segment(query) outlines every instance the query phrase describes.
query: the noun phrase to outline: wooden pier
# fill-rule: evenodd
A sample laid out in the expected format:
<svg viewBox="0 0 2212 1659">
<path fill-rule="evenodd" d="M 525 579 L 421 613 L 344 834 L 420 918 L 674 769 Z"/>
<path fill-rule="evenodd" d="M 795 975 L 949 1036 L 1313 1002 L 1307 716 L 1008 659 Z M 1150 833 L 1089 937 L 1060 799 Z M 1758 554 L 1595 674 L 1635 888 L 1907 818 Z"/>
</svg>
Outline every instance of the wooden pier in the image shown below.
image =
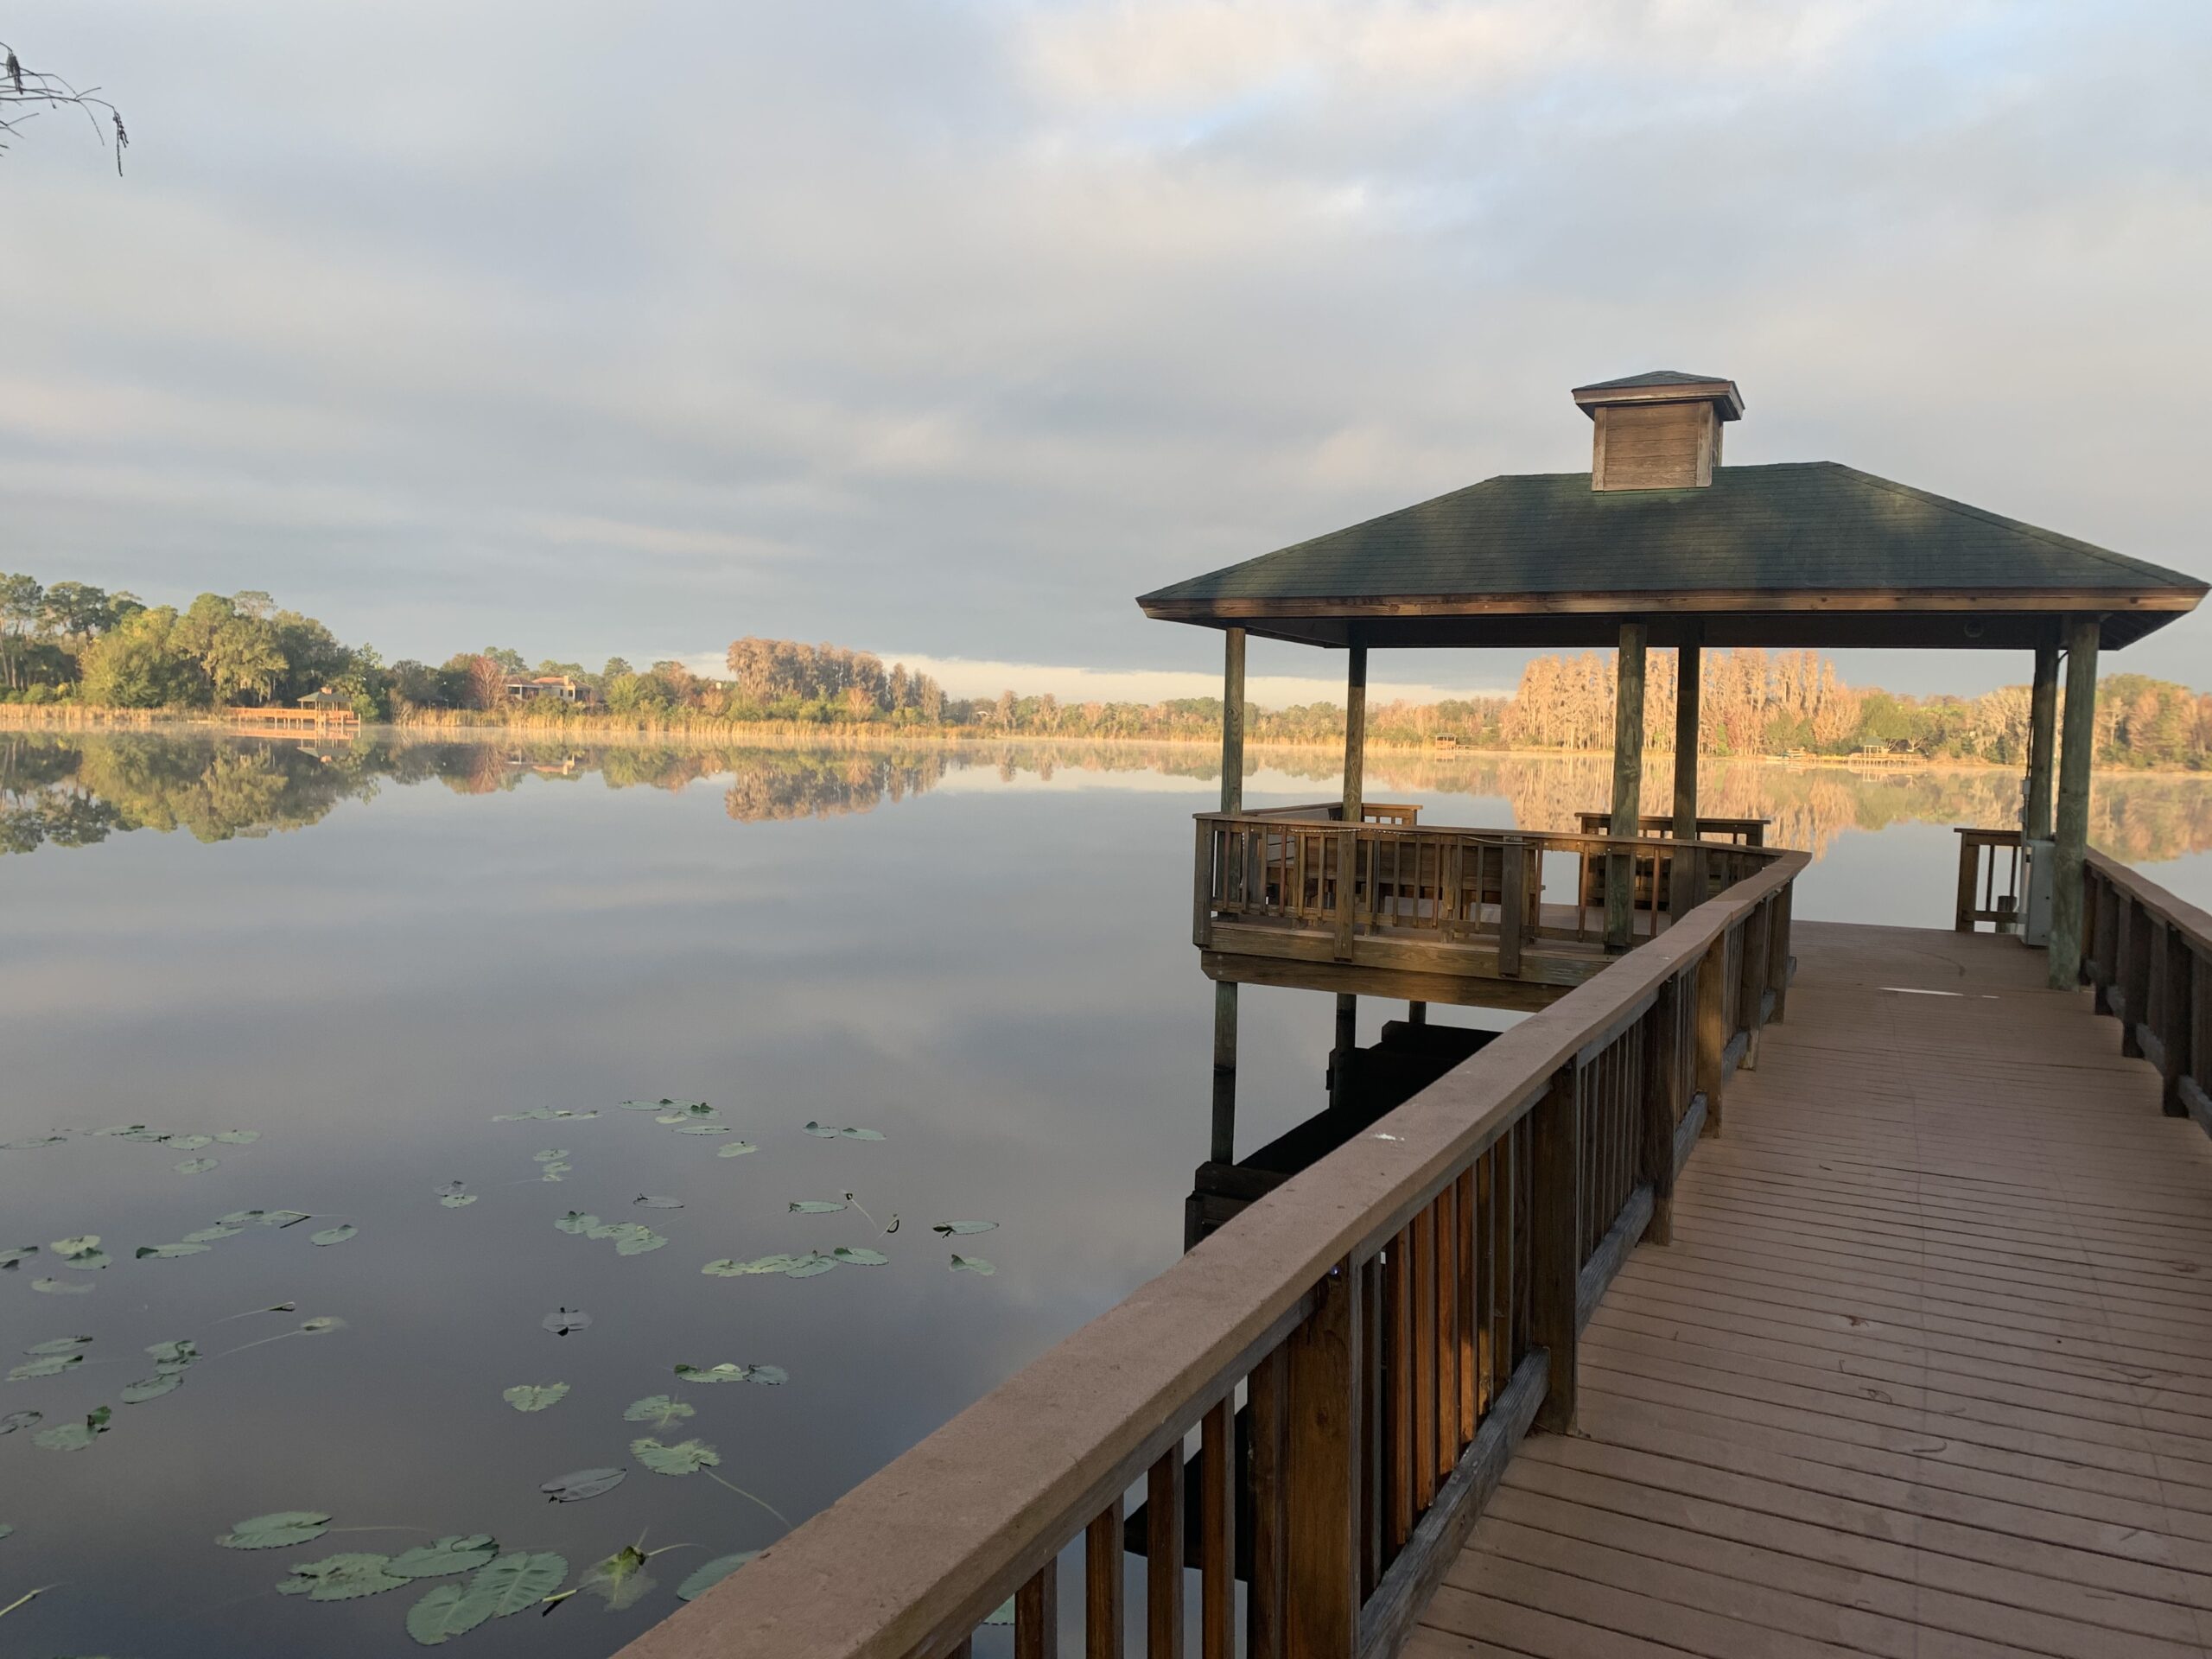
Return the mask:
<svg viewBox="0 0 2212 1659">
<path fill-rule="evenodd" d="M 1729 1092 L 1726 1135 L 1701 1147 L 1674 1192 L 1672 1243 L 1632 1255 L 1582 1334 L 1576 1433 L 1527 1444 L 1422 1616 L 1408 1655 L 1942 1655 L 2201 1656 L 2212 1622 L 2212 1142 L 2194 1122 L 2162 1116 L 2159 1072 L 2121 1054 L 2120 1025 L 2094 1014 L 2088 994 L 2046 989 L 2041 956 L 2002 936 L 1799 923 L 1789 1022 L 1767 1032 L 1758 1066 Z"/>
<path fill-rule="evenodd" d="M 1221 808 L 1197 817 L 1192 933 L 1214 996 L 1210 1155 L 1190 1200 L 1185 1256 L 625 1652 L 632 1659 L 965 1659 L 1011 1647 L 1014 1657 L 1263 1659 L 1889 1656 L 1900 1659 L 2212 1656 L 2212 918 L 2087 849 L 2097 661 L 2199 604 L 2202 582 L 1832 463 L 1721 467 L 1721 432 L 1745 408 L 1732 380 L 1663 371 L 1576 389 L 1594 434 L 1590 474 L 1507 475 L 1146 594 L 1147 613 L 1224 633 Z M 1920 930 L 1798 923 L 1793 893 L 1810 856 L 1697 811 L 1701 654 L 1706 646 L 1849 645 L 2032 652 L 2031 713 L 2021 823 L 1961 833 L 1955 912 Z M 1370 649 L 1570 645 L 1616 645 L 1613 801 L 1577 834 L 1440 826 L 1363 794 Z M 1246 645 L 1249 632 L 1346 652 L 1344 786 L 1334 803 L 1248 812 L 1243 798 Z M 1235 1145 L 1240 983 L 1302 987 L 1334 1002 L 1327 1110 L 1239 1163 Z M 1651 645 L 1677 652 L 1672 814 L 1643 817 L 1644 680 Z M 1497 1034 L 1428 1035 L 1433 1001 L 1526 1011 Z M 1373 1046 L 1357 1043 L 1361 995 L 1408 1000 Z"/>
</svg>

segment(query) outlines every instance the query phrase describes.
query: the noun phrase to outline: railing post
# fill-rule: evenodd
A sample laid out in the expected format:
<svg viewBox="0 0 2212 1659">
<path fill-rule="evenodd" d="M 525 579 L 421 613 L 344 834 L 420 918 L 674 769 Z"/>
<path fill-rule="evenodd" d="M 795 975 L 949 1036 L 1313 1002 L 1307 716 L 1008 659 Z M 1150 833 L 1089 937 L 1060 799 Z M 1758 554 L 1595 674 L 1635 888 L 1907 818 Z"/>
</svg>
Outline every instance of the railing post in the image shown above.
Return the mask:
<svg viewBox="0 0 2212 1659">
<path fill-rule="evenodd" d="M 1785 1016 L 1789 974 L 1791 922 L 1794 879 L 1777 892 L 1771 904 L 1770 948 L 1770 984 L 1774 1003 L 1768 1018 L 1770 1023 L 1780 1023 Z"/>
<path fill-rule="evenodd" d="M 1287 1659 L 1350 1659 L 1357 1652 L 1361 1597 L 1357 1531 L 1362 1410 L 1358 1336 L 1361 1327 L 1361 1275 L 1354 1263 L 1341 1262 L 1316 1288 L 1314 1310 L 1285 1340 L 1287 1376 L 1284 1653 Z"/>
<path fill-rule="evenodd" d="M 1357 914 L 1357 863 L 1359 850 L 1359 835 L 1357 826 L 1349 826 L 1337 833 L 1337 897 L 1335 953 L 1338 960 L 1349 961 L 1352 957 Z"/>
<path fill-rule="evenodd" d="M 1197 822 L 1197 842 L 1194 857 L 1194 879 L 1192 928 L 1192 944 L 1200 950 L 1211 948 L 1215 842 L 1213 824 L 1202 817 Z"/>
<path fill-rule="evenodd" d="M 1764 1021 L 1763 1012 L 1764 996 L 1768 977 L 1768 904 L 1762 901 L 1745 918 L 1738 960 L 1738 1010 L 1740 1025 L 1747 1038 L 1740 1068 L 1745 1071 L 1756 1070 Z"/>
<path fill-rule="evenodd" d="M 2151 963 L 2152 930 L 2148 911 L 2131 896 L 2123 896 L 2121 914 L 2124 936 L 2121 951 L 2123 1007 L 2121 1051 L 2124 1056 L 2139 1058 L 2143 1052 L 2136 1030 L 2146 1019 Z"/>
<path fill-rule="evenodd" d="M 2191 1015 L 2196 995 L 2194 959 L 2185 931 L 2167 923 L 2160 927 L 2159 992 L 2153 1001 L 2155 1014 L 2153 1029 L 2160 1046 L 2161 1099 L 2163 1112 L 2171 1116 L 2188 1116 L 2180 1090 L 2180 1079 L 2189 1074 L 2193 1063 Z"/>
<path fill-rule="evenodd" d="M 1967 933 L 1974 932 L 1976 906 L 1976 890 L 1980 848 L 1972 833 L 1962 832 L 1958 835 L 1959 860 L 1955 907 L 1955 932 Z"/>
<path fill-rule="evenodd" d="M 1729 1036 L 1725 1027 L 1725 981 L 1726 931 L 1723 931 L 1709 944 L 1696 969 L 1696 1006 L 1694 1025 L 1696 1051 L 1694 1073 L 1697 1090 L 1706 1097 L 1706 1113 L 1701 1135 L 1710 1136 L 1719 1134 L 1722 1119 L 1722 1058 Z"/>
<path fill-rule="evenodd" d="M 1522 970 L 1522 927 L 1526 902 L 1525 880 L 1526 857 L 1522 842 L 1509 837 L 1502 845 L 1498 943 L 1498 970 L 1501 977 L 1516 977 Z"/>
<path fill-rule="evenodd" d="M 1548 1389 L 1533 1422 L 1539 1431 L 1564 1433 L 1573 1430 L 1576 1411 L 1579 1279 L 1581 1262 L 1580 1114 L 1576 1099 L 1576 1069 L 1571 1062 L 1555 1072 L 1532 1112 L 1529 1338 L 1530 1345 L 1548 1351 Z"/>
<path fill-rule="evenodd" d="M 1648 1018 L 1651 1038 L 1644 1081 L 1639 1179 L 1651 1188 L 1652 1209 L 1643 1240 L 1659 1246 L 1671 1243 L 1671 1198 L 1675 1177 L 1675 1136 L 1684 1103 L 1681 1098 L 1680 1012 L 1686 985 L 1678 974 L 1662 983 Z"/>
</svg>

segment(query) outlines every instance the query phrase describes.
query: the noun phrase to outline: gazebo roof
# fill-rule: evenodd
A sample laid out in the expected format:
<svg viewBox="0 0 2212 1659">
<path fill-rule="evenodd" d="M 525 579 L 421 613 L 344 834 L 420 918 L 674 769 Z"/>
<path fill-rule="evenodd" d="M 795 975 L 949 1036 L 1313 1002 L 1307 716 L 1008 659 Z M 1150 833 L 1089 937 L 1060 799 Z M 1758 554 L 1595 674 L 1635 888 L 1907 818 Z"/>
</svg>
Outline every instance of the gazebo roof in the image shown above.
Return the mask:
<svg viewBox="0 0 2212 1659">
<path fill-rule="evenodd" d="M 1611 643 L 1623 620 L 1648 621 L 1655 645 L 1700 638 L 1714 645 L 2029 647 L 2053 640 L 2062 615 L 2102 614 L 2102 646 L 2117 649 L 2195 607 L 2209 589 L 2205 582 L 2094 544 L 1829 461 L 1713 467 L 1709 486 L 1594 490 L 1591 473 L 1503 475 L 1141 596 L 1147 615 L 1327 646 L 1358 640 L 1372 645 L 1565 645 Z M 1722 378 L 1667 375 L 1668 383 L 1697 389 L 1734 387 Z M 1658 377 L 1637 376 L 1620 386 L 1656 385 Z"/>
</svg>

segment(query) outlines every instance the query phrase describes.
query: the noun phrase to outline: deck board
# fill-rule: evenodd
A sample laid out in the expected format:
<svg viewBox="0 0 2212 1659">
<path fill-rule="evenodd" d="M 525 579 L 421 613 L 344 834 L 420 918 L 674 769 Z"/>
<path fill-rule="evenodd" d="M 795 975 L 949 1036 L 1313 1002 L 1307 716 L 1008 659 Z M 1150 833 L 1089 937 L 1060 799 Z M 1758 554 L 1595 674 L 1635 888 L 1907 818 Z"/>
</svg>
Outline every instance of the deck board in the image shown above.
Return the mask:
<svg viewBox="0 0 2212 1659">
<path fill-rule="evenodd" d="M 2212 1654 L 2212 1143 L 2192 1122 L 2164 1117 L 2151 1068 L 2120 1056 L 2117 1023 L 2092 1014 L 2088 995 L 2042 988 L 2042 956 L 1994 936 L 1799 923 L 1787 1023 L 1766 1031 L 1758 1068 L 1732 1080 L 1720 1136 L 1701 1142 L 1675 1192 L 1673 1244 L 1636 1250 L 1584 1335 L 1576 1432 L 1529 1440 L 1433 1599 L 1408 1652 L 1422 1659 L 1474 1655 L 1894 1656 L 1903 1659 L 2036 1654 L 2091 1659 Z"/>
</svg>

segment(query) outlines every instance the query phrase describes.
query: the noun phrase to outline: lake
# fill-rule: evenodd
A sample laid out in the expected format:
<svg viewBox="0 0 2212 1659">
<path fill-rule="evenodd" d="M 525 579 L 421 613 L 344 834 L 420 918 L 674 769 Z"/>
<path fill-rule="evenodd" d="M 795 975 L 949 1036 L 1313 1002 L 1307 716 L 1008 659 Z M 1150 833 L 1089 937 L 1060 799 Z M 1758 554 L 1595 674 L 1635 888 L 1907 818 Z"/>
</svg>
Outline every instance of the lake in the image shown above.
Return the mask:
<svg viewBox="0 0 2212 1659">
<path fill-rule="evenodd" d="M 385 733 L 339 747 L 204 736 L 0 733 L 0 1005 L 7 1010 L 0 1129 L 0 1605 L 45 1587 L 0 1625 L 6 1653 L 284 1658 L 406 1652 L 409 1611 L 492 1556 L 558 1555 L 565 1590 L 629 1544 L 643 1551 L 550 1609 L 491 1615 L 457 1639 L 481 1655 L 603 1656 L 669 1611 L 701 1567 L 769 1543 L 1176 1256 L 1192 1167 L 1205 1156 L 1212 999 L 1189 943 L 1191 814 L 1213 804 L 1216 762 L 1198 748 L 1020 747 L 909 751 L 419 741 Z M 2018 780 L 1997 771 L 1853 772 L 1745 763 L 1709 768 L 1707 811 L 1773 818 L 1770 840 L 1817 852 L 1795 900 L 1799 918 L 1948 925 L 1956 825 L 2010 822 Z M 1605 760 L 1381 754 L 1369 760 L 1370 798 L 1416 801 L 1434 822 L 1564 829 L 1609 796 Z M 2212 779 L 2101 776 L 2091 838 L 2193 902 L 2212 905 Z M 1320 1108 L 1331 1001 L 1313 993 L 1244 993 L 1239 1147 L 1246 1150 Z M 1254 806 L 1326 798 L 1338 778 L 1328 755 L 1262 754 L 1246 793 Z M 702 1273 L 779 1255 L 801 1272 Z"/>
</svg>

